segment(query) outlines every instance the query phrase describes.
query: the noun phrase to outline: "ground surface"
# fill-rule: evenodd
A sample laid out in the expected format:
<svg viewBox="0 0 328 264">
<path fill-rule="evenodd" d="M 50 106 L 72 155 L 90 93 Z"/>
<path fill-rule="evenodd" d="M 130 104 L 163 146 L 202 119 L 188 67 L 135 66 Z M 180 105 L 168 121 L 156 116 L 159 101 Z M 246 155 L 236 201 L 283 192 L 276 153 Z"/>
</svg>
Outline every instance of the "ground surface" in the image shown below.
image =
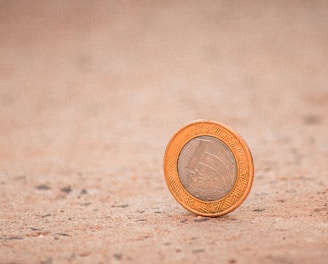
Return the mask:
<svg viewBox="0 0 328 264">
<path fill-rule="evenodd" d="M 192 1 L 162 2 L 46 1 L 1 1 L 0 18 L 0 263 L 293 263 L 327 263 L 328 251 L 328 7 L 327 1 Z M 255 178 L 252 190 L 246 201 L 231 214 L 218 218 L 202 218 L 189 213 L 177 204 L 166 187 L 162 170 L 162 159 L 167 142 L 178 129 L 193 120 L 200 118 L 218 120 L 236 129 L 247 141 L 253 154 L 255 169 Z"/>
</svg>

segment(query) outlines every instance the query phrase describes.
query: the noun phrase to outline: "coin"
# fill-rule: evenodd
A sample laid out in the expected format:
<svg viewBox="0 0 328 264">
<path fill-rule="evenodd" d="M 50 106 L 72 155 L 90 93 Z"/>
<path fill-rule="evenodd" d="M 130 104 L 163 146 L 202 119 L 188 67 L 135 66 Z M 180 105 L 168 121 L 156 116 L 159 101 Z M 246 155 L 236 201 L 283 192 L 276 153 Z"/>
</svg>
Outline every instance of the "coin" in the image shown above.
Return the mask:
<svg viewBox="0 0 328 264">
<path fill-rule="evenodd" d="M 254 171 L 252 155 L 246 143 L 240 135 L 232 129 L 225 125 L 218 122 L 201 120 L 192 123 L 182 128 L 172 137 L 167 146 L 164 157 L 164 176 L 169 189 L 175 199 L 186 209 L 198 215 L 215 217 L 229 213 L 239 207 L 246 198 L 252 186 Z"/>
</svg>

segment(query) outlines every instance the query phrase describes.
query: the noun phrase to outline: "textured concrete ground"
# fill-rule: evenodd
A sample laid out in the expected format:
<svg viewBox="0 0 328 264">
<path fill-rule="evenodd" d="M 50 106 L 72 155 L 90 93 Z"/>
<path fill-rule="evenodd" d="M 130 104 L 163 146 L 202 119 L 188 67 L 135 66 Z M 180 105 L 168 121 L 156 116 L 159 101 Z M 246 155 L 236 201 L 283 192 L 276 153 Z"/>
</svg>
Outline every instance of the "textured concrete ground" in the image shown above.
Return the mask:
<svg viewBox="0 0 328 264">
<path fill-rule="evenodd" d="M 147 1 L 1 1 L 0 16 L 0 263 L 258 263 L 327 263 L 328 255 L 328 33 L 328 1 L 163 1 L 159 2 Z M 200 118 L 221 121 L 237 130 L 248 142 L 254 158 L 255 176 L 253 187 L 246 201 L 231 214 L 218 218 L 203 218 L 189 213 L 177 204 L 166 187 L 162 170 L 162 159 L 167 142 L 176 131 L 187 123 Z"/>
</svg>

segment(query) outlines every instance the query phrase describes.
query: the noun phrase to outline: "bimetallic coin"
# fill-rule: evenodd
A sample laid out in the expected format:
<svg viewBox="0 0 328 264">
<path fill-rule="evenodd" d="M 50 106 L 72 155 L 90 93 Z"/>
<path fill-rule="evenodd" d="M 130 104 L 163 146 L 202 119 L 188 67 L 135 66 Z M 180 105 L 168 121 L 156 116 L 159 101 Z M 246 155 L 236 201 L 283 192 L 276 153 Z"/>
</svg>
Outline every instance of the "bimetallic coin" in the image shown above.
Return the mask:
<svg viewBox="0 0 328 264">
<path fill-rule="evenodd" d="M 185 208 L 199 215 L 206 216 L 218 216 L 226 214 L 237 208 L 246 198 L 251 188 L 253 179 L 253 162 L 251 154 L 244 140 L 234 131 L 223 124 L 211 121 L 198 121 L 188 125 L 177 132 L 173 137 L 167 146 L 164 158 L 164 175 L 169 189 L 176 200 Z"/>
</svg>

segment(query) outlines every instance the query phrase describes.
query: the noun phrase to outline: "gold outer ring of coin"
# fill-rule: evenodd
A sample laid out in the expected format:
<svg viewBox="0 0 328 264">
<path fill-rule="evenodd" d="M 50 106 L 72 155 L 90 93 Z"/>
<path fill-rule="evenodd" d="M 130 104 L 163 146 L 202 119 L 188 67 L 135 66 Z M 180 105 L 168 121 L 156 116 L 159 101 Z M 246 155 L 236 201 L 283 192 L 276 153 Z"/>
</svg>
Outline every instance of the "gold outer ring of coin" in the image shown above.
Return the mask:
<svg viewBox="0 0 328 264">
<path fill-rule="evenodd" d="M 251 153 L 246 143 L 238 133 L 224 124 L 214 121 L 200 120 L 189 124 L 178 131 L 169 142 L 166 149 L 164 157 L 164 176 L 169 189 L 175 199 L 186 209 L 198 215 L 212 217 L 218 217 L 229 213 L 241 205 L 249 193 L 253 183 L 254 169 L 253 161 Z M 218 139 L 225 143 L 231 151 L 236 161 L 237 173 L 236 180 L 230 192 L 220 199 L 212 201 L 203 201 L 190 194 L 182 184 L 179 177 L 178 170 L 178 161 L 180 153 L 184 146 L 191 140 L 201 136 L 210 136 Z"/>
</svg>

